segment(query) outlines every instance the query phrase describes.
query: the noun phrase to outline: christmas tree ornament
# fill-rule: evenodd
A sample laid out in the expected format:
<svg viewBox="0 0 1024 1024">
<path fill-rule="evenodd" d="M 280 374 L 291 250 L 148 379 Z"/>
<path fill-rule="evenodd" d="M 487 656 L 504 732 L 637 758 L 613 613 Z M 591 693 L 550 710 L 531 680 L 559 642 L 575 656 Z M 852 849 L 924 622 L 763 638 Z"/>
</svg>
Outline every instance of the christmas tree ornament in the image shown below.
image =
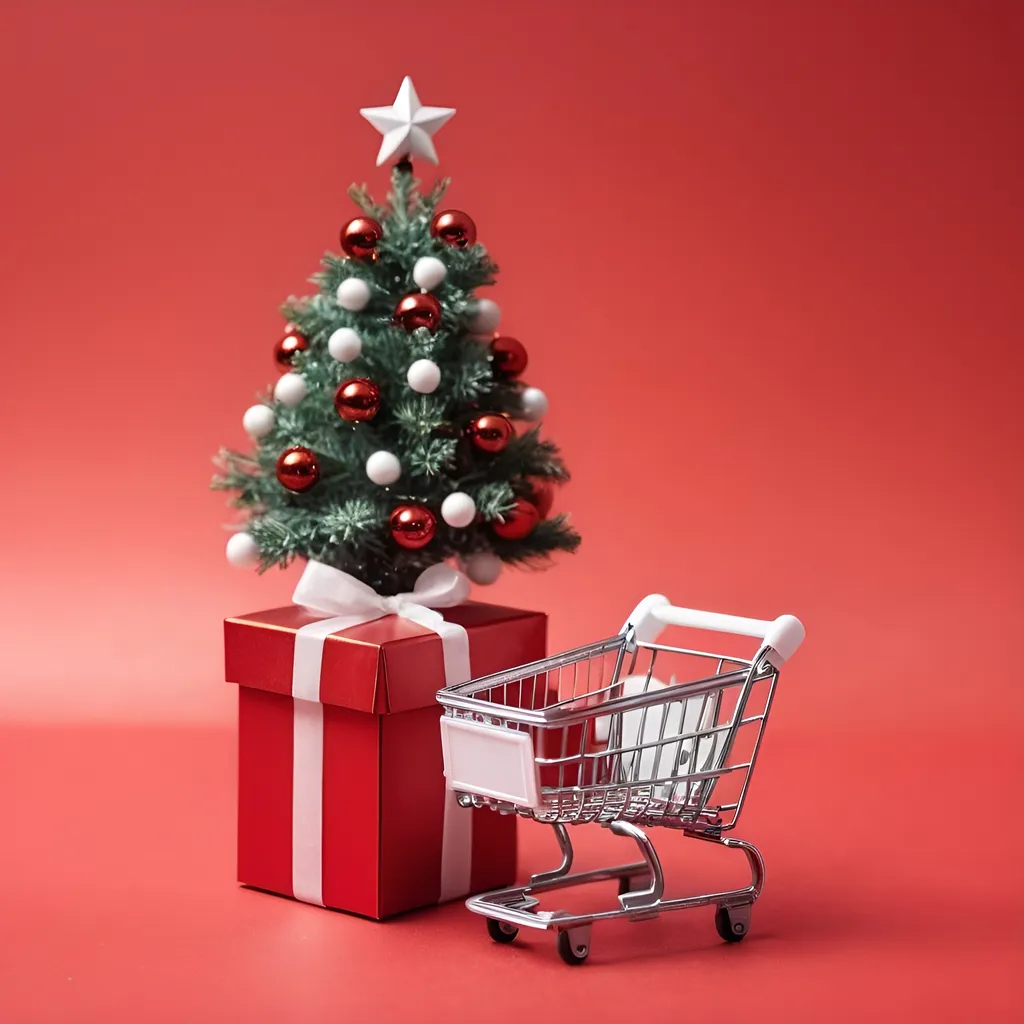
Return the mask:
<svg viewBox="0 0 1024 1024">
<path fill-rule="evenodd" d="M 365 422 L 377 415 L 381 403 L 380 390 L 374 382 L 365 378 L 354 378 L 341 383 L 336 392 L 334 402 L 336 410 L 343 420 L 350 423 Z"/>
<path fill-rule="evenodd" d="M 517 498 L 514 507 L 511 511 L 504 514 L 503 521 L 495 520 L 490 525 L 495 534 L 506 540 L 521 540 L 528 536 L 534 529 L 541 518 L 538 509 L 530 502 L 523 498 Z"/>
<path fill-rule="evenodd" d="M 440 511 L 442 519 L 450 526 L 456 528 L 465 528 L 472 523 L 476 515 L 476 504 L 471 496 L 463 492 L 453 492 L 443 500 Z"/>
<path fill-rule="evenodd" d="M 356 277 L 345 278 L 338 286 L 336 292 L 337 302 L 343 309 L 353 312 L 362 311 L 367 305 L 371 296 L 371 290 L 366 281 Z"/>
<path fill-rule="evenodd" d="M 243 416 L 243 429 L 252 437 L 256 439 L 263 438 L 273 429 L 276 417 L 273 409 L 266 405 L 259 404 L 248 407 Z"/>
<path fill-rule="evenodd" d="M 526 349 L 517 339 L 506 336 L 498 336 L 490 343 L 492 362 L 495 369 L 507 377 L 513 378 L 517 377 L 525 370 L 528 360 Z"/>
<path fill-rule="evenodd" d="M 274 397 L 277 402 L 289 408 L 294 408 L 305 398 L 308 392 L 308 387 L 306 381 L 302 375 L 297 373 L 287 373 L 278 380 L 274 389 Z"/>
<path fill-rule="evenodd" d="M 407 332 L 411 332 L 419 328 L 423 327 L 432 332 L 440 325 L 442 312 L 440 302 L 432 294 L 424 292 L 408 294 L 400 300 L 393 315 L 394 321 L 404 327 Z"/>
<path fill-rule="evenodd" d="M 462 557 L 461 562 L 464 572 L 471 581 L 479 585 L 489 585 L 494 583 L 500 576 L 502 569 L 502 560 L 491 552 L 478 552 Z"/>
<path fill-rule="evenodd" d="M 396 482 L 401 475 L 401 467 L 399 459 L 392 453 L 385 451 L 377 451 L 370 455 L 366 462 L 365 470 L 369 479 L 376 484 L 383 486 L 387 486 Z"/>
<path fill-rule="evenodd" d="M 407 382 L 412 390 L 421 394 L 429 394 L 435 391 L 439 385 L 441 378 L 441 372 L 436 363 L 428 359 L 419 359 L 411 364 L 407 373 Z"/>
<path fill-rule="evenodd" d="M 256 568 L 260 562 L 260 552 L 259 547 L 252 535 L 247 532 L 239 532 L 234 534 L 228 539 L 226 547 L 226 559 L 232 566 L 242 569 Z"/>
<path fill-rule="evenodd" d="M 274 351 L 275 362 L 281 372 L 287 372 L 292 366 L 292 360 L 296 353 L 308 350 L 309 346 L 308 339 L 296 330 L 286 334 L 276 343 Z"/>
<path fill-rule="evenodd" d="M 496 330 L 501 318 L 501 310 L 497 303 L 489 299 L 483 298 L 475 300 L 470 309 L 467 325 L 471 333 L 480 336 L 489 336 Z"/>
<path fill-rule="evenodd" d="M 520 400 L 523 418 L 532 421 L 540 420 L 546 415 L 549 405 L 547 397 L 543 391 L 535 387 L 525 387 L 520 396 Z"/>
<path fill-rule="evenodd" d="M 486 413 L 471 420 L 466 429 L 466 434 L 470 439 L 475 448 L 486 453 L 495 454 L 505 449 L 514 433 L 513 425 L 504 414 Z"/>
<path fill-rule="evenodd" d="M 541 480 L 533 480 L 531 484 L 531 494 L 530 501 L 536 507 L 541 519 L 546 519 L 551 511 L 554 499 L 554 489 L 549 482 Z"/>
<path fill-rule="evenodd" d="M 434 537 L 436 530 L 436 518 L 430 510 L 420 505 L 403 505 L 398 507 L 391 513 L 389 524 L 392 536 L 398 545 L 407 549 L 419 549 L 429 543 Z"/>
<path fill-rule="evenodd" d="M 405 76 L 393 105 L 386 107 L 362 108 L 359 113 L 383 135 L 377 159 L 377 166 L 392 158 L 422 156 L 436 164 L 439 159 L 431 138 L 455 113 L 456 109 L 422 106 L 410 76 Z"/>
<path fill-rule="evenodd" d="M 363 216 L 359 216 L 349 220 L 340 230 L 340 241 L 343 251 L 352 258 L 361 259 L 375 256 L 377 246 L 383 236 L 383 232 L 380 224 L 371 218 Z"/>
<path fill-rule="evenodd" d="M 477 237 L 477 230 L 474 222 L 468 214 L 458 210 L 446 210 L 438 213 L 431 219 L 430 232 L 432 236 L 444 244 L 461 249 L 467 248 L 475 244 Z"/>
<path fill-rule="evenodd" d="M 306 447 L 296 446 L 284 451 L 279 457 L 276 464 L 276 475 L 279 482 L 288 490 L 298 493 L 307 491 L 316 485 L 320 477 L 320 469 L 316 455 Z"/>
<path fill-rule="evenodd" d="M 413 279 L 416 285 L 426 291 L 431 291 L 438 287 L 445 280 L 447 273 L 447 267 L 440 259 L 430 256 L 418 258 L 413 269 Z"/>
<path fill-rule="evenodd" d="M 333 331 L 328 340 L 328 350 L 330 355 L 339 362 L 349 362 L 358 358 L 362 350 L 362 341 L 360 335 L 350 327 L 343 327 Z"/>
</svg>

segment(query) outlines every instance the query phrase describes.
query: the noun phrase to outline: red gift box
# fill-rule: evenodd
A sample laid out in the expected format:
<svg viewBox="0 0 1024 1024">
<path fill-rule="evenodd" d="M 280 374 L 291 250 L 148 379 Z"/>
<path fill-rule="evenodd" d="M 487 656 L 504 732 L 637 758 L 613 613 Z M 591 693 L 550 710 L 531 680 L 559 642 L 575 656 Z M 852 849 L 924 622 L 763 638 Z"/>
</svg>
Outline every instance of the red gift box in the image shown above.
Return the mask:
<svg viewBox="0 0 1024 1024">
<path fill-rule="evenodd" d="M 238 878 L 242 884 L 379 919 L 422 906 L 510 884 L 515 878 L 515 819 L 489 810 L 460 808 L 445 785 L 435 692 L 446 684 L 446 648 L 436 630 L 394 614 L 330 633 L 322 642 L 318 700 L 292 696 L 297 632 L 325 618 L 296 605 L 225 620 L 226 679 L 239 685 L 239 775 Z M 471 602 L 443 610 L 444 622 L 466 630 L 472 676 L 479 676 L 545 657 L 546 615 Z"/>
</svg>

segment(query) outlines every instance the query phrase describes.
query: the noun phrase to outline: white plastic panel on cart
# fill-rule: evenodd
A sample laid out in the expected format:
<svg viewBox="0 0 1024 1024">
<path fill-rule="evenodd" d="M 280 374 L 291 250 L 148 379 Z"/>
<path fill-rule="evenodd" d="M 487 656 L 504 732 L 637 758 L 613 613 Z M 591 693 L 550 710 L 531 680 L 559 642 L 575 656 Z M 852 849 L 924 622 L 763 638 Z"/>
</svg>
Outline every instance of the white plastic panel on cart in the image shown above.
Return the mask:
<svg viewBox="0 0 1024 1024">
<path fill-rule="evenodd" d="M 522 731 L 444 716 L 441 720 L 443 759 L 448 788 L 528 807 L 539 807 L 540 801 L 533 742 L 529 734 Z"/>
</svg>

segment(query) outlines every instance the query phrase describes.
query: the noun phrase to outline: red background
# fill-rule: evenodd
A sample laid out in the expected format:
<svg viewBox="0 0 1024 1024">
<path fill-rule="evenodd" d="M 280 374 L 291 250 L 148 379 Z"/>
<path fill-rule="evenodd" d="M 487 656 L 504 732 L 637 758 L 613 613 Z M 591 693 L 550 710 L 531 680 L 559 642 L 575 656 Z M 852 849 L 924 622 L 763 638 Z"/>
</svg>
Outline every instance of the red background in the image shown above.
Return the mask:
<svg viewBox="0 0 1024 1024">
<path fill-rule="evenodd" d="M 436 139 L 453 204 L 470 212 L 503 271 L 494 295 L 531 357 L 527 377 L 552 397 L 546 432 L 561 444 L 575 480 L 557 498 L 585 536 L 581 552 L 542 577 L 508 572 L 486 597 L 550 612 L 553 648 L 609 632 L 650 589 L 688 605 L 757 616 L 800 614 L 809 639 L 783 680 L 762 771 L 807 789 L 773 796 L 763 777 L 743 831 L 766 849 L 768 938 L 690 958 L 695 926 L 671 916 L 607 946 L 608 990 L 678 995 L 711 970 L 708 999 L 727 993 L 767 1019 L 830 978 L 825 995 L 866 1013 L 878 982 L 905 1019 L 1018 1019 L 1022 997 L 992 973 L 1016 937 L 1022 885 L 1009 857 L 1017 826 L 1021 689 L 1014 668 L 1024 602 L 1020 528 L 1024 495 L 1020 325 L 1022 7 L 1014 3 L 516 3 L 123 3 L 8 3 L 0 36 L 0 173 L 7 472 L 1 509 L 3 656 L 0 714 L 12 759 L 4 787 L 16 840 L 0 849 L 2 897 L 17 907 L 0 1006 L 9 1020 L 133 1019 L 131 993 L 167 983 L 184 1014 L 203 964 L 235 979 L 221 994 L 268 1007 L 266 963 L 227 956 L 177 959 L 161 916 L 198 912 L 186 892 L 257 915 L 267 899 L 231 889 L 229 816 L 233 689 L 221 684 L 221 617 L 286 601 L 295 573 L 257 578 L 226 567 L 223 498 L 205 491 L 216 447 L 244 442 L 239 416 L 271 378 L 278 302 L 303 285 L 352 208 L 344 193 L 351 180 L 385 186 L 373 163 L 379 139 L 357 108 L 389 103 L 408 72 L 426 103 L 459 108 Z M 325 1006 L 366 1005 L 366 972 L 430 946 L 420 986 L 452 970 L 437 943 L 498 996 L 506 964 L 455 907 L 389 931 L 277 902 L 268 928 L 350 935 L 367 959 L 358 997 L 309 986 Z M 115 971 L 75 1001 L 58 954 L 99 940 L 70 914 L 99 914 L 127 950 L 148 950 Z M 110 848 L 157 842 L 162 821 L 193 835 L 199 821 L 204 853 L 172 859 L 146 844 L 126 875 Z M 814 937 L 823 917 L 860 918 L 875 906 L 875 924 Z M 104 729 L 155 720 L 213 728 L 164 734 Z M 176 770 L 186 742 L 209 773 L 201 786 Z M 144 841 L 118 801 L 129 797 L 152 829 Z M 126 888 L 154 905 L 116 916 Z M 955 936 L 973 951 L 951 968 Z M 154 786 L 124 792 L 136 770 Z M 545 859 L 526 842 L 525 870 Z M 529 994 L 534 975 L 525 971 L 513 991 Z"/>
</svg>

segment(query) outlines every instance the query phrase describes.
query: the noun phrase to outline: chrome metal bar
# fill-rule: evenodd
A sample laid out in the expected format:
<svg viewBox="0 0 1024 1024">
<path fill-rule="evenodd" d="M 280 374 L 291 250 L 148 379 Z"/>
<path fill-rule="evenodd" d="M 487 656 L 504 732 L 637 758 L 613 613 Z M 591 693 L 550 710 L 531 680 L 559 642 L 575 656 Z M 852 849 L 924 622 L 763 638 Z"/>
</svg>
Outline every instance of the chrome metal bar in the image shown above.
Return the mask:
<svg viewBox="0 0 1024 1024">
<path fill-rule="evenodd" d="M 485 676 L 470 680 L 446 689 L 438 694 L 438 699 L 442 701 L 447 696 L 490 689 L 501 685 L 506 681 L 514 682 L 527 678 L 536 672 L 546 672 L 557 667 L 577 661 L 594 653 L 603 653 L 622 647 L 624 643 L 624 638 L 621 634 L 552 656 Z"/>
<path fill-rule="evenodd" d="M 724 830 L 728 830 L 734 827 L 744 804 L 749 783 L 760 748 L 761 741 L 773 701 L 774 693 L 778 679 L 777 670 L 771 677 L 764 710 L 760 716 L 754 716 L 760 718 L 758 729 L 749 763 L 749 769 L 743 782 L 740 793 L 737 799 L 737 805 L 732 823 L 726 826 Z"/>
<path fill-rule="evenodd" d="M 642 918 L 651 914 L 651 908 L 642 906 L 637 910 L 622 908 L 592 913 L 574 914 L 563 911 L 545 911 L 533 909 L 539 905 L 533 893 L 646 874 L 650 869 L 647 860 L 643 862 L 568 875 L 549 883 L 503 889 L 469 899 L 466 906 L 473 912 L 520 927 L 548 930 L 563 930 L 569 927 L 617 918 Z M 754 903 L 762 891 L 764 879 L 764 864 L 760 854 L 752 844 L 731 838 L 723 839 L 687 832 L 688 836 L 739 850 L 745 854 L 751 873 L 751 883 L 741 888 L 666 900 L 662 898 L 656 906 L 657 914 L 713 904 L 724 907 L 745 907 Z"/>
<path fill-rule="evenodd" d="M 562 856 L 562 862 L 558 868 L 531 876 L 530 887 L 554 882 L 567 876 L 571 869 L 574 855 L 571 841 L 567 829 L 563 824 L 556 822 L 551 824 L 556 836 Z"/>
<path fill-rule="evenodd" d="M 642 830 L 627 822 L 615 820 L 609 827 L 614 834 L 631 838 L 636 842 L 651 873 L 651 883 L 647 888 L 626 893 L 619 895 L 619 901 L 624 910 L 655 909 L 664 896 L 664 875 L 660 860 L 650 840 Z"/>
<path fill-rule="evenodd" d="M 748 667 L 752 664 L 751 660 L 712 652 L 703 651 L 647 641 L 638 641 L 636 646 L 640 649 L 657 650 L 664 652 L 686 655 L 720 661 L 726 663 Z"/>
</svg>

